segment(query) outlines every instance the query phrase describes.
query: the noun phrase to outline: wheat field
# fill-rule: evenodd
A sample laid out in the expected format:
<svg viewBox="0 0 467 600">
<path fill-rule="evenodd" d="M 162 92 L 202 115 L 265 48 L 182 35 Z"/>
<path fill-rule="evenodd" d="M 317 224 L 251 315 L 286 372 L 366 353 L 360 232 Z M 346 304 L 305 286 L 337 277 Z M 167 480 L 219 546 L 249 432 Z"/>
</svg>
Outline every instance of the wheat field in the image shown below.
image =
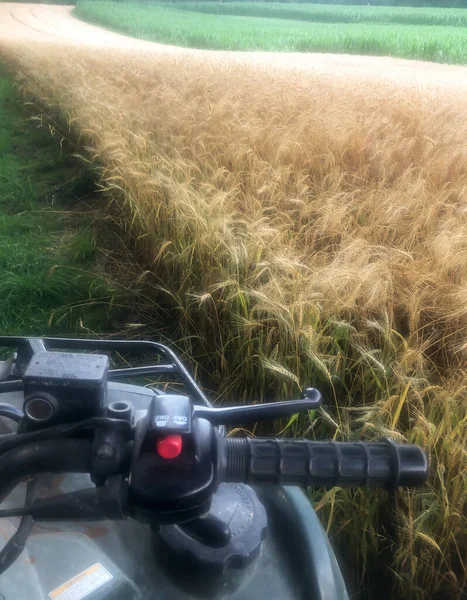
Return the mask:
<svg viewBox="0 0 467 600">
<path fill-rule="evenodd" d="M 139 266 L 125 273 L 145 314 L 162 313 L 173 322 L 177 343 L 196 361 L 198 378 L 223 402 L 296 397 L 301 386 L 312 384 L 322 390 L 326 402 L 323 410 L 285 424 L 289 434 L 340 439 L 375 439 L 383 435 L 419 443 L 431 454 L 431 482 L 422 490 L 398 492 L 393 498 L 383 492 L 334 490 L 315 494 L 317 510 L 349 573 L 354 573 L 353 587 L 397 598 L 460 598 L 467 585 L 467 146 L 466 101 L 460 96 L 383 83 L 289 73 L 185 57 L 33 45 L 2 45 L 0 55 L 15 73 L 24 98 L 74 142 L 78 153 L 95 167 L 110 216 L 120 227 L 122 242 L 131 247 Z"/>
</svg>

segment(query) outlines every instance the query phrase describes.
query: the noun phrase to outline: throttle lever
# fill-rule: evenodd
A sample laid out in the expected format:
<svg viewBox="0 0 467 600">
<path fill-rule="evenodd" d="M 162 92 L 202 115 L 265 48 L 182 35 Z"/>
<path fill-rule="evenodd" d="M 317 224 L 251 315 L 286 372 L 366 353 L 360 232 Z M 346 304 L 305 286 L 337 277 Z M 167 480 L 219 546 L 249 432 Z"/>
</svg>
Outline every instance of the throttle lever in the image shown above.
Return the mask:
<svg viewBox="0 0 467 600">
<path fill-rule="evenodd" d="M 298 400 L 288 401 L 254 405 L 240 406 L 221 408 L 213 408 L 196 405 L 194 408 L 194 416 L 208 420 L 213 425 L 238 425 L 244 423 L 248 423 L 275 419 L 292 415 L 299 412 L 316 409 L 321 405 L 322 398 L 320 392 L 313 388 L 307 388 L 304 393 L 305 398 Z"/>
</svg>

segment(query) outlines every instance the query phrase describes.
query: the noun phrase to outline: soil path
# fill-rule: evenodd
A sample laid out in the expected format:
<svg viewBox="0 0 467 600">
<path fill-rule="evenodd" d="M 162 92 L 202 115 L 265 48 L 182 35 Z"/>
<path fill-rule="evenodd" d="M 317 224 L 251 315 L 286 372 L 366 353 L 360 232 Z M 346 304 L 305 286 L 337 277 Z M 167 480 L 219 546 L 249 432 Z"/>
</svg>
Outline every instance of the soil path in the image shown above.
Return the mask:
<svg viewBox="0 0 467 600">
<path fill-rule="evenodd" d="M 419 85 L 428 88 L 446 88 L 467 89 L 467 67 L 380 57 L 310 53 L 244 52 L 213 51 L 188 49 L 140 40 L 114 33 L 81 21 L 72 15 L 73 6 L 58 6 L 35 4 L 19 4 L 3 2 L 0 5 L 0 40 L 33 41 L 42 41 L 111 48 L 119 48 L 164 54 L 195 55 L 213 58 L 217 62 L 232 61 L 278 68 L 301 70 L 308 72 L 323 73 L 333 76 L 352 76 L 358 79 L 372 79 L 387 80 Z"/>
</svg>

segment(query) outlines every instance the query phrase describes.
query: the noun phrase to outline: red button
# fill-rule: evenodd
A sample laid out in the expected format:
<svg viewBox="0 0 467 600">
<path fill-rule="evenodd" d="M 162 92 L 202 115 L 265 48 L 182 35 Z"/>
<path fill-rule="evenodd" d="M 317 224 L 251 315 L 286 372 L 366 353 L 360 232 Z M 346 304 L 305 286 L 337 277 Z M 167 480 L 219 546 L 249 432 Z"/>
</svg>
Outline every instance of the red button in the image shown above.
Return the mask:
<svg viewBox="0 0 467 600">
<path fill-rule="evenodd" d="M 182 448 L 182 439 L 181 435 L 177 434 L 173 434 L 163 437 L 159 438 L 156 443 L 157 449 L 158 454 L 162 457 L 166 459 L 173 459 L 179 456 L 181 452 Z"/>
</svg>

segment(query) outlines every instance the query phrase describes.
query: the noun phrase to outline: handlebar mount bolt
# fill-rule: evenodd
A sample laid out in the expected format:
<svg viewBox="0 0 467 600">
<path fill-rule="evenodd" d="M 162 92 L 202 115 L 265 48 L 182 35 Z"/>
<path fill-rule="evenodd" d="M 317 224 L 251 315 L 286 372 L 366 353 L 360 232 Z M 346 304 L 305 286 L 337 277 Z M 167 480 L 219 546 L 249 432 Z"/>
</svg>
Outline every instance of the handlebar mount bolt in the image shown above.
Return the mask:
<svg viewBox="0 0 467 600">
<path fill-rule="evenodd" d="M 115 451 L 113 447 L 109 444 L 105 443 L 99 446 L 96 451 L 96 454 L 99 458 L 104 459 L 110 459 L 114 457 Z"/>
</svg>

